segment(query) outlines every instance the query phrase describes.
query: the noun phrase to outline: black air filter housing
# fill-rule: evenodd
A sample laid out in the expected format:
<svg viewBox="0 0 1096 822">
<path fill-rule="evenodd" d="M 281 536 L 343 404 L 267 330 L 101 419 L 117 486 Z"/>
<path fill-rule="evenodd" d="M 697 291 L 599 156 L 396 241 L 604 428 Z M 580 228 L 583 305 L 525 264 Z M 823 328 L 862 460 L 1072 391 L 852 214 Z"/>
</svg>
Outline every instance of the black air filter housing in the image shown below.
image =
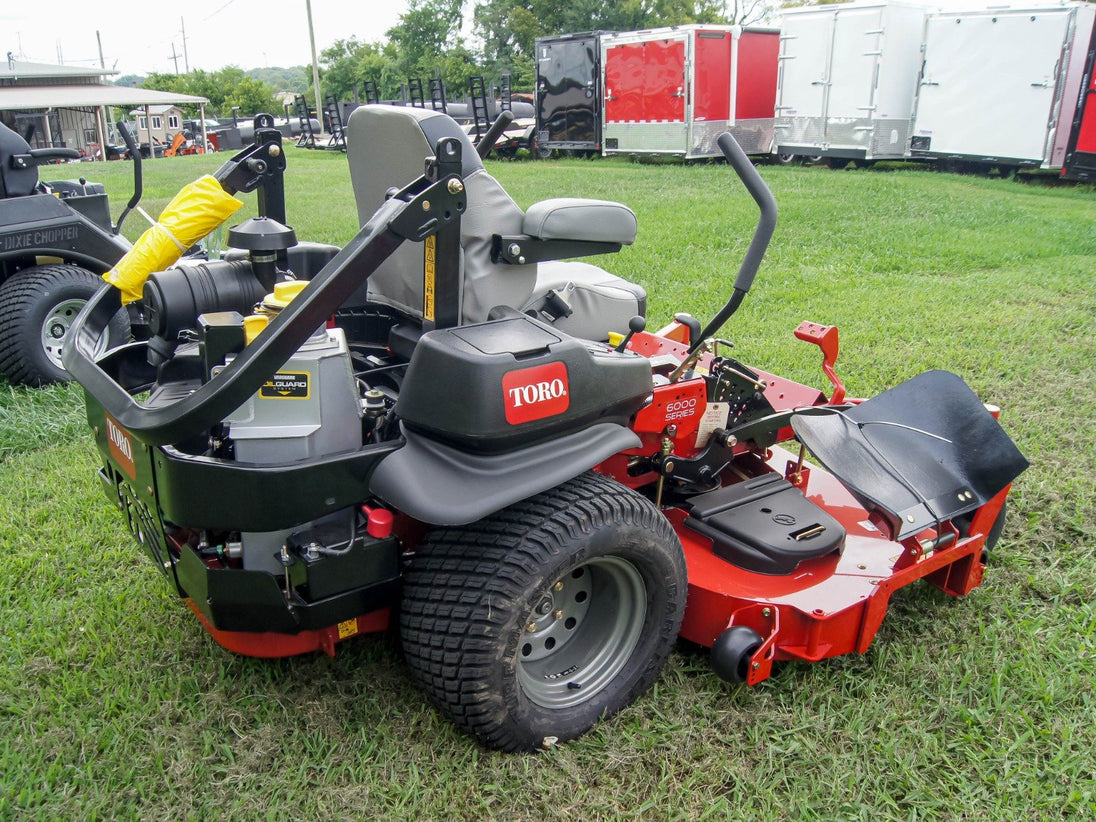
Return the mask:
<svg viewBox="0 0 1096 822">
<path fill-rule="evenodd" d="M 602 422 L 623 423 L 645 403 L 653 388 L 649 360 L 631 353 L 618 353 L 601 344 L 576 339 L 529 317 L 517 317 L 429 332 L 417 342 L 395 410 L 405 425 L 464 448 L 491 453 L 511 450 Z"/>
</svg>

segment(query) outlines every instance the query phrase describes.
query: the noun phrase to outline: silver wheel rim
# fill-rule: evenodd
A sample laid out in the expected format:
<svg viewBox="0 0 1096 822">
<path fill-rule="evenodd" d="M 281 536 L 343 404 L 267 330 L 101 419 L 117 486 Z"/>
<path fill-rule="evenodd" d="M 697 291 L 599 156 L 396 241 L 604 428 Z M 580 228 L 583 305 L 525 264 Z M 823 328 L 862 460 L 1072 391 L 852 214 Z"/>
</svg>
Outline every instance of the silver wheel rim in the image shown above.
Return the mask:
<svg viewBox="0 0 1096 822">
<path fill-rule="evenodd" d="M 43 322 L 41 330 L 41 343 L 43 351 L 51 363 L 59 369 L 63 369 L 62 356 L 64 343 L 75 319 L 86 303 L 85 299 L 70 299 L 61 302 L 52 307 Z"/>
<path fill-rule="evenodd" d="M 632 563 L 619 557 L 602 557 L 580 565 L 553 582 L 538 598 L 528 617 L 518 645 L 518 681 L 526 696 L 537 705 L 555 709 L 571 707 L 585 702 L 604 689 L 623 668 L 639 642 L 647 609 L 647 595 L 641 574 Z"/>
</svg>

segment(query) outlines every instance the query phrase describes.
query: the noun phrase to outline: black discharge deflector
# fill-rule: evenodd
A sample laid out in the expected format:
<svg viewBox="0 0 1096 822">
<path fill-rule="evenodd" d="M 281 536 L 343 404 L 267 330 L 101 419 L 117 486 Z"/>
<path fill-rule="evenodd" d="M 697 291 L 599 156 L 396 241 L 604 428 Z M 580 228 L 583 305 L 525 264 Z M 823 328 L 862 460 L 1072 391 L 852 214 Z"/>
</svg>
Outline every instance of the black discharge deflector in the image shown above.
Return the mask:
<svg viewBox="0 0 1096 822">
<path fill-rule="evenodd" d="M 929 371 L 857 405 L 840 410 L 822 407 L 795 412 L 791 421 L 795 433 L 822 465 L 838 477 L 868 509 L 883 514 L 898 540 L 986 504 L 1029 465 L 1026 460 L 981 401 L 959 377 L 946 371 Z"/>
<path fill-rule="evenodd" d="M 780 575 L 791 573 L 804 560 L 819 558 L 843 550 L 846 532 L 834 518 L 808 500 L 800 491 L 778 475 L 771 473 L 690 498 L 690 516 L 683 521 L 686 526 L 712 540 L 714 554 L 741 568 L 763 574 Z"/>
</svg>

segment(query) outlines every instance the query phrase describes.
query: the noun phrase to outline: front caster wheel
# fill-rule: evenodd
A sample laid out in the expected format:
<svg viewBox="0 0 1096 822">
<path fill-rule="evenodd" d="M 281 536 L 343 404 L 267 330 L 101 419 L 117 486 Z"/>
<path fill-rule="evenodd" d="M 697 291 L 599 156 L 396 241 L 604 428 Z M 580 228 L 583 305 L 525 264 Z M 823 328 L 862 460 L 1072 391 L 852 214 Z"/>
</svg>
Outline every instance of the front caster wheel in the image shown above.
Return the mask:
<svg viewBox="0 0 1096 822">
<path fill-rule="evenodd" d="M 491 747 L 512 751 L 536 749 L 552 741 L 569 741 L 633 702 L 652 685 L 671 649 L 682 620 L 687 590 L 683 551 L 669 523 L 649 501 L 607 478 L 588 473 L 466 527 L 439 529 L 416 554 L 405 577 L 400 625 L 402 642 L 411 671 L 429 696 L 459 724 Z"/>
<path fill-rule="evenodd" d="M 743 683 L 747 681 L 750 661 L 763 642 L 762 638 L 756 631 L 744 626 L 733 626 L 723 631 L 713 644 L 711 651 L 711 664 L 714 671 L 720 678 L 728 682 Z"/>
</svg>

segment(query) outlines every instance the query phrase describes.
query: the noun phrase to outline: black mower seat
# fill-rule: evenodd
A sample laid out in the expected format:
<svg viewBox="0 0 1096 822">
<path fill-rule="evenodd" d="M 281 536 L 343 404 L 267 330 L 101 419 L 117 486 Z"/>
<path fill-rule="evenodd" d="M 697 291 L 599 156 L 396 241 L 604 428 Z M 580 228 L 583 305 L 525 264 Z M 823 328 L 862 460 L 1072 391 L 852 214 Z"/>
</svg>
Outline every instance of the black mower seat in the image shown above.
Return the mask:
<svg viewBox="0 0 1096 822">
<path fill-rule="evenodd" d="M 76 150 L 67 148 L 54 148 L 32 149 L 23 137 L 0 122 L 0 198 L 27 196 L 36 192 L 38 181 L 37 165 L 55 159 L 77 159 L 80 155 Z"/>
<path fill-rule="evenodd" d="M 461 323 L 468 324 L 484 322 L 493 308 L 504 305 L 535 315 L 570 335 L 597 340 L 607 340 L 609 331 L 626 331 L 629 318 L 645 312 L 645 290 L 590 264 L 541 258 L 542 262 L 500 259 L 497 238 L 556 242 L 630 244 L 635 238 L 635 216 L 625 205 L 603 201 L 566 198 L 535 204 L 526 215 L 484 168 L 468 136 L 455 121 L 441 112 L 411 107 L 365 105 L 354 111 L 347 126 L 348 157 L 359 218 L 363 223 L 380 207 L 390 186 L 403 185 L 421 175 L 424 157 L 432 156 L 438 140 L 449 137 L 462 142 L 462 170 L 469 203 L 461 222 Z M 423 252 L 419 244 L 406 243 L 370 279 L 367 293 L 356 294 L 348 305 L 362 305 L 368 300 L 392 306 L 409 315 L 422 316 Z"/>
</svg>

